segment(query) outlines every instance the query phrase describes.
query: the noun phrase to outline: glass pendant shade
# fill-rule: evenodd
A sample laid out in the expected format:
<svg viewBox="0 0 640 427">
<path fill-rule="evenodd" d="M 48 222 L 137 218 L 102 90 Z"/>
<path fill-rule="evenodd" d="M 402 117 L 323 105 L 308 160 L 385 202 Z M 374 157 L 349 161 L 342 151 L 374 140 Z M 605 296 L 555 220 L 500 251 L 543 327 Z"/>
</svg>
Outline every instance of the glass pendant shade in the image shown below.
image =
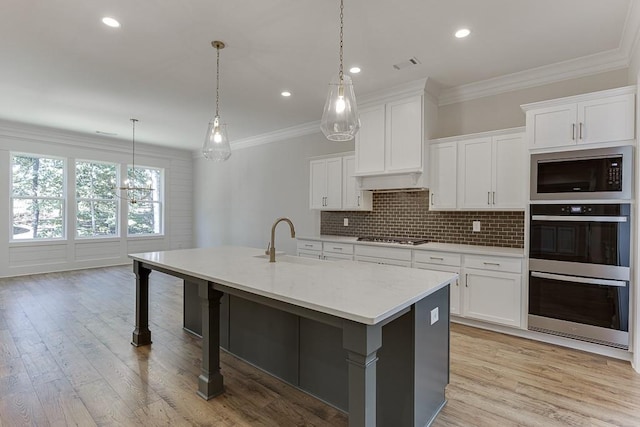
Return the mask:
<svg viewBox="0 0 640 427">
<path fill-rule="evenodd" d="M 218 162 L 226 161 L 231 155 L 231 149 L 227 134 L 226 124 L 221 123 L 220 116 L 215 116 L 209 123 L 207 132 L 203 148 L 203 153 L 204 157 L 210 160 Z"/>
<path fill-rule="evenodd" d="M 341 82 L 338 74 L 329 84 L 329 91 L 324 108 L 321 124 L 321 129 L 326 138 L 332 141 L 348 141 L 354 138 L 360 127 L 360 125 L 353 85 L 350 76 L 344 74 Z"/>
</svg>

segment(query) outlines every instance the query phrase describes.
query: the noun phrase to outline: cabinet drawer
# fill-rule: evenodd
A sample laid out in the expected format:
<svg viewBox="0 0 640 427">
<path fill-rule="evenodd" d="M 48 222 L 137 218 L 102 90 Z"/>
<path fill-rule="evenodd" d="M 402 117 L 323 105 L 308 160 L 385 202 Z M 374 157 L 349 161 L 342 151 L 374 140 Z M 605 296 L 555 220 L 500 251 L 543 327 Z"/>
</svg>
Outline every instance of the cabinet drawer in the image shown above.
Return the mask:
<svg viewBox="0 0 640 427">
<path fill-rule="evenodd" d="M 461 264 L 461 255 L 456 253 L 442 252 L 428 251 L 414 250 L 414 261 L 417 263 L 425 263 L 442 265 L 455 266 L 459 267 Z"/>
<path fill-rule="evenodd" d="M 411 249 L 397 248 L 378 246 L 358 245 L 355 249 L 355 254 L 367 257 L 373 257 L 390 259 L 395 260 L 406 261 L 411 262 Z"/>
<path fill-rule="evenodd" d="M 518 258 L 494 257 L 479 256 L 469 255 L 465 255 L 464 262 L 464 266 L 468 268 L 473 268 L 487 270 L 517 273 L 521 273 L 522 269 L 522 259 Z"/>
<path fill-rule="evenodd" d="M 323 259 L 330 261 L 339 261 L 346 260 L 353 261 L 353 255 L 349 254 L 331 253 L 327 253 L 323 255 Z"/>
<path fill-rule="evenodd" d="M 339 243 L 329 242 L 323 242 L 323 251 L 326 252 L 340 254 L 346 254 L 353 255 L 353 251 L 354 245 L 352 244 Z"/>
<path fill-rule="evenodd" d="M 317 259 L 321 259 L 322 257 L 321 252 L 317 251 L 312 251 L 298 250 L 298 255 L 299 257 Z"/>
<path fill-rule="evenodd" d="M 361 262 L 377 264 L 397 266 L 411 268 L 411 261 L 406 261 L 394 259 L 375 257 L 360 256 L 356 256 L 356 261 Z"/>
<path fill-rule="evenodd" d="M 298 240 L 297 243 L 297 247 L 298 251 L 302 250 L 309 251 L 322 251 L 322 242 L 320 241 L 304 240 Z"/>
</svg>

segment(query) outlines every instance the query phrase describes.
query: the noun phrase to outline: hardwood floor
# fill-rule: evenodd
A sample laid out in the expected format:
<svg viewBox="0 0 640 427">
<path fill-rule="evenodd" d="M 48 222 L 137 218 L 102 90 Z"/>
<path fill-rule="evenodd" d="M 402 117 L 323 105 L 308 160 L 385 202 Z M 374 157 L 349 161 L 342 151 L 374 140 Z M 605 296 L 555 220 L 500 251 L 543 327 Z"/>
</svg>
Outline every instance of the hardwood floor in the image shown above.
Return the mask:
<svg viewBox="0 0 640 427">
<path fill-rule="evenodd" d="M 225 394 L 207 402 L 195 395 L 200 353 L 200 342 L 182 330 L 182 285 L 180 280 L 155 272 L 151 275 L 150 298 L 150 325 L 154 344 L 136 349 L 130 343 L 134 320 L 134 277 L 130 267 L 109 268 L 0 279 L 0 426 L 65 425 L 91 426 L 103 425 L 318 426 L 347 426 L 347 418 L 341 412 L 222 352 L 222 367 L 226 389 Z M 448 403 L 433 425 L 441 426 L 640 426 L 640 376 L 625 362 L 454 324 L 451 335 L 451 382 L 447 388 Z"/>
</svg>

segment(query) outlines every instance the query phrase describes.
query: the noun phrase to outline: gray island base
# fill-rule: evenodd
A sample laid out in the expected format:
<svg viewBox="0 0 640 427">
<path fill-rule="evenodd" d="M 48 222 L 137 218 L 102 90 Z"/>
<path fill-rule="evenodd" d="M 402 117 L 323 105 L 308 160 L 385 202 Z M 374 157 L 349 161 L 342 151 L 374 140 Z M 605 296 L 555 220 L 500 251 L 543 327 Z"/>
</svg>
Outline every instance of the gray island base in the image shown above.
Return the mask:
<svg viewBox="0 0 640 427">
<path fill-rule="evenodd" d="M 284 261 L 269 264 L 259 257 L 260 250 L 234 247 L 157 252 L 132 255 L 136 277 L 136 322 L 132 343 L 137 346 L 151 344 L 151 334 L 148 327 L 148 289 L 150 271 L 157 270 L 183 279 L 185 288 L 185 328 L 202 336 L 202 370 L 198 380 L 198 395 L 208 400 L 224 392 L 219 353 L 220 347 L 283 380 L 347 412 L 350 426 L 428 426 L 446 403 L 444 391 L 449 379 L 449 283 L 456 278 L 456 274 L 345 262 L 335 263 L 282 257 Z"/>
</svg>

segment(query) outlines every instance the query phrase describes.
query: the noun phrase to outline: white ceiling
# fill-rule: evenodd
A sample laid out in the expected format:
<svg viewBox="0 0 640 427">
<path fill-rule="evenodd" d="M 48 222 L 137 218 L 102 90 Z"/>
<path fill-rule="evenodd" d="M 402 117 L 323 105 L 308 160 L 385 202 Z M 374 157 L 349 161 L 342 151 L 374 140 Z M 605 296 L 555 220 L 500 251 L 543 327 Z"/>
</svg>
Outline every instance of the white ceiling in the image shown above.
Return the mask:
<svg viewBox="0 0 640 427">
<path fill-rule="evenodd" d="M 210 41 L 223 40 L 228 47 L 221 51 L 221 114 L 232 142 L 320 119 L 328 82 L 338 67 L 338 0 L 55 0 L 2 0 L 0 20 L 0 119 L 94 134 L 98 131 L 117 133 L 117 138 L 131 139 L 130 117 L 140 119 L 135 133 L 138 141 L 193 150 L 200 148 L 210 118 L 215 110 L 215 52 Z M 363 72 L 353 77 L 357 96 L 365 96 L 390 87 L 429 76 L 447 89 L 586 56 L 621 51 L 632 0 L 345 0 L 345 66 L 359 65 Z M 422 64 L 398 71 L 391 66 L 415 55 Z M 100 23 L 103 16 L 118 18 L 123 27 L 114 30 Z M 453 32 L 464 25 L 473 31 L 467 39 L 454 39 Z M 284 88 L 292 92 L 290 99 L 279 96 Z"/>
</svg>

